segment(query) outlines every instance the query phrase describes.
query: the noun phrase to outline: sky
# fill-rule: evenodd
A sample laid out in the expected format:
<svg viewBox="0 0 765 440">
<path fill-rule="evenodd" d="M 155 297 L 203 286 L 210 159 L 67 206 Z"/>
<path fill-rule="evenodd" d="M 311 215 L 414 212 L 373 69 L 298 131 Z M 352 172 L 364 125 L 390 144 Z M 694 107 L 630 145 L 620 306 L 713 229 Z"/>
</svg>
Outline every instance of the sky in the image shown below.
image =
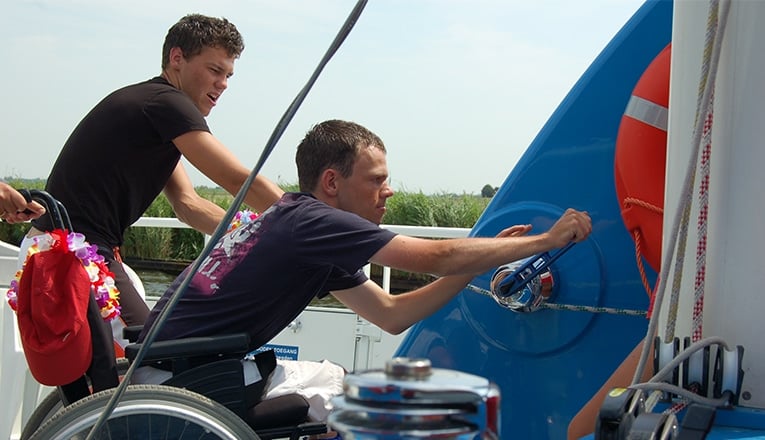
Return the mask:
<svg viewBox="0 0 765 440">
<path fill-rule="evenodd" d="M 485 185 L 500 186 L 555 109 L 594 59 L 642 4 L 644 0 L 370 0 L 347 39 L 328 64 L 263 166 L 262 173 L 280 184 L 296 184 L 295 148 L 311 125 L 331 118 L 358 122 L 378 134 L 386 144 L 391 182 L 394 190 L 434 193 L 479 194 Z M 207 120 L 212 132 L 250 169 L 256 165 L 279 120 L 319 63 L 357 1 L 353 0 L 142 0 L 118 1 L 92 0 L 11 0 L 4 3 L 0 23 L 0 84 L 4 85 L 5 104 L 0 107 L 0 177 L 46 178 L 67 136 L 90 109 L 113 90 L 160 74 L 161 48 L 167 29 L 185 14 L 198 13 L 230 19 L 242 33 L 246 47 L 226 90 Z M 212 181 L 188 166 L 194 185 L 216 186 Z"/>
</svg>

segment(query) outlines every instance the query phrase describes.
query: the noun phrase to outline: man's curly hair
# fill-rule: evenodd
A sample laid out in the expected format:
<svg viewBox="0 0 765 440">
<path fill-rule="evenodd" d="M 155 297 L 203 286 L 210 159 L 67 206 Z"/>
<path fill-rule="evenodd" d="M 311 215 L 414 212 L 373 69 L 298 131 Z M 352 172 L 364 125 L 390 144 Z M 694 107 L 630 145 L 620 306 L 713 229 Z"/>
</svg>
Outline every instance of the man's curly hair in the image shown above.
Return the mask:
<svg viewBox="0 0 765 440">
<path fill-rule="evenodd" d="M 203 48 L 209 47 L 225 49 L 229 55 L 238 59 L 244 49 L 244 44 L 242 36 L 233 23 L 224 18 L 209 17 L 199 14 L 189 14 L 182 18 L 168 30 L 162 49 L 162 70 L 166 67 L 169 61 L 169 55 L 172 48 L 179 47 L 182 51 L 185 58 L 189 58 L 200 54 Z"/>
</svg>

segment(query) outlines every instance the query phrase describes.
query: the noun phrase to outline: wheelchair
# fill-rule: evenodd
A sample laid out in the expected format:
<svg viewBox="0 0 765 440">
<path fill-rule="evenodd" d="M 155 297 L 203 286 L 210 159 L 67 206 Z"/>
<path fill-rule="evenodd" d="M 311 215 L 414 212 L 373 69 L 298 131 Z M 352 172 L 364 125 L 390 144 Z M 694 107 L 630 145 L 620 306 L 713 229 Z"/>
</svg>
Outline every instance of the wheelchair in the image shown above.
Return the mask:
<svg viewBox="0 0 765 440">
<path fill-rule="evenodd" d="M 123 439 L 173 439 L 196 438 L 273 439 L 282 438 L 296 439 L 309 435 L 327 433 L 326 423 L 307 421 L 308 403 L 301 395 L 291 394 L 261 401 L 250 407 L 245 391 L 241 359 L 248 351 L 248 337 L 244 334 L 219 336 L 154 342 L 146 354 L 141 364 L 150 365 L 160 362 L 172 365 L 173 377 L 161 385 L 129 385 L 111 415 L 94 438 Z M 64 406 L 66 390 L 60 387 L 45 398 L 32 415 L 20 438 L 29 440 L 84 438 L 95 424 L 107 403 L 114 393 L 114 388 L 92 394 Z M 142 344 L 131 344 L 126 347 L 126 367 L 140 350 Z"/>
<path fill-rule="evenodd" d="M 23 428 L 21 438 L 26 440 L 101 439 L 275 439 L 280 438 L 297 439 L 311 435 L 323 434 L 328 431 L 326 423 L 308 421 L 308 402 L 296 393 L 260 401 L 254 400 L 245 390 L 242 358 L 251 351 L 246 333 L 153 342 L 145 352 L 141 365 L 162 365 L 173 372 L 173 377 L 159 385 L 129 384 L 113 410 L 96 433 L 91 432 L 116 390 L 112 385 L 119 382 L 119 376 L 125 373 L 143 346 L 135 341 L 141 328 L 127 327 L 124 338 L 133 342 L 125 348 L 125 358 L 112 362 L 102 362 L 108 356 L 96 355 L 97 351 L 111 345 L 111 329 L 101 318 L 97 307 L 89 307 L 88 316 L 94 343 L 94 359 L 86 375 L 72 383 L 58 387 L 41 401 Z M 62 205 L 45 191 L 30 191 L 30 197 L 44 204 L 49 213 L 65 212 Z M 266 352 L 270 362 L 277 362 L 272 352 Z M 97 340 L 108 341 L 99 346 Z M 97 365 L 107 365 L 100 371 Z M 96 303 L 91 293 L 91 304 Z"/>
</svg>

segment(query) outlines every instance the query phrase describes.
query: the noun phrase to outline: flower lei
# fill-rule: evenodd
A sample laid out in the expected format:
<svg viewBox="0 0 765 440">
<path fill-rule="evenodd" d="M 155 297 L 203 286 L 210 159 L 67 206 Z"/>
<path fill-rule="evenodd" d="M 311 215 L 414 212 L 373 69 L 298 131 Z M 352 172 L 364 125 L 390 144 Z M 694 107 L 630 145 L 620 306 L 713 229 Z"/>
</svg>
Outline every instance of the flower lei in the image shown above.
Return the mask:
<svg viewBox="0 0 765 440">
<path fill-rule="evenodd" d="M 259 214 L 249 210 L 243 210 L 236 213 L 233 219 L 226 232 L 229 233 L 234 230 L 243 225 L 253 222 L 259 215 Z"/>
<path fill-rule="evenodd" d="M 113 274 L 108 268 L 103 257 L 97 253 L 97 246 L 89 244 L 82 233 L 68 233 L 64 230 L 56 229 L 50 232 L 33 237 L 33 244 L 29 247 L 22 269 L 16 272 L 14 279 L 10 283 L 10 287 L 6 295 L 10 307 L 15 311 L 17 310 L 17 297 L 20 280 L 26 263 L 33 254 L 44 251 L 72 252 L 81 262 L 88 275 L 102 317 L 105 321 L 109 321 L 120 315 L 119 297 L 119 291 L 116 287 Z"/>
</svg>

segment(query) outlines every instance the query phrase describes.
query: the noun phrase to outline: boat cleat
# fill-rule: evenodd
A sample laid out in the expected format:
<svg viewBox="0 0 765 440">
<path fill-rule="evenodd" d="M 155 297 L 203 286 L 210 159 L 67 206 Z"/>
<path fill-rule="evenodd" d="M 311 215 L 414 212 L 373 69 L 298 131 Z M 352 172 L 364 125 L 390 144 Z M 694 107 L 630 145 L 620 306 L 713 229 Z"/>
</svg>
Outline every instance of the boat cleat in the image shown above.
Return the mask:
<svg viewBox="0 0 765 440">
<path fill-rule="evenodd" d="M 674 413 L 659 413 L 645 412 L 637 416 L 626 438 L 627 440 L 638 439 L 663 440 L 673 440 L 678 439 L 679 430 L 677 418 Z"/>
<path fill-rule="evenodd" d="M 595 440 L 607 440 L 626 439 L 637 417 L 645 412 L 645 399 L 643 391 L 629 388 L 613 388 L 606 396 L 601 406 L 596 420 L 595 433 Z"/>
<path fill-rule="evenodd" d="M 682 365 L 682 388 L 692 390 L 698 394 L 704 396 L 709 396 L 710 345 L 702 349 L 691 354 L 689 358 L 684 361 Z M 685 337 L 683 341 L 684 350 L 688 348 L 691 344 L 691 337 Z"/>
<path fill-rule="evenodd" d="M 654 352 L 653 366 L 653 371 L 657 372 L 661 370 L 678 356 L 680 349 L 680 339 L 676 337 L 669 341 L 665 342 L 661 342 L 661 337 L 657 336 L 654 340 L 653 348 Z M 674 368 L 669 376 L 663 382 L 680 387 L 680 366 Z M 661 401 L 668 402 L 673 400 L 677 395 L 665 391 L 662 395 Z M 685 366 L 688 367 L 686 362 Z"/>
<path fill-rule="evenodd" d="M 676 337 L 667 342 L 662 342 L 660 337 L 655 337 L 653 346 L 654 356 L 653 362 L 654 372 L 658 372 L 677 358 L 682 355 L 686 357 L 679 366 L 674 368 L 662 381 L 683 388 L 703 397 L 714 398 L 726 397 L 728 401 L 728 407 L 738 405 L 744 373 L 742 366 L 742 362 L 744 350 L 743 346 L 736 346 L 729 350 L 722 346 L 717 347 L 714 358 L 711 353 L 711 347 L 707 345 L 685 356 L 685 354 L 692 344 L 689 337 L 683 338 L 683 351 L 680 350 L 680 339 Z M 661 400 L 667 403 L 674 401 L 678 396 L 665 391 Z"/>
<path fill-rule="evenodd" d="M 718 346 L 713 373 L 713 380 L 714 384 L 713 397 L 717 398 L 725 396 L 731 406 L 738 405 L 740 396 L 744 373 L 742 366 L 744 348 L 739 345 L 730 350 Z"/>
</svg>

